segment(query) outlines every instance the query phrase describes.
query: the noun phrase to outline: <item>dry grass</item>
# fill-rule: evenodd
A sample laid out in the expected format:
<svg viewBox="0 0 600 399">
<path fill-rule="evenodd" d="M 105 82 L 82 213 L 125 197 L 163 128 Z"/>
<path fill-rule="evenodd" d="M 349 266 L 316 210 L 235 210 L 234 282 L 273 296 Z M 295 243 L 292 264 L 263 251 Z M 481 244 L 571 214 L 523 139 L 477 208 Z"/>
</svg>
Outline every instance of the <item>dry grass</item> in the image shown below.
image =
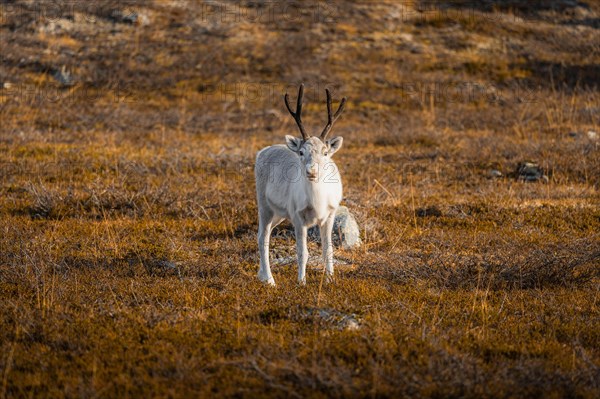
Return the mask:
<svg viewBox="0 0 600 399">
<path fill-rule="evenodd" d="M 425 14 L 398 2 L 309 3 L 297 14 L 251 19 L 249 14 L 271 5 L 228 2 L 241 16 L 207 14 L 200 2 L 118 2 L 148 16 L 150 25 L 131 25 L 114 18 L 115 2 L 73 3 L 58 22 L 66 28 L 55 30 L 30 1 L 2 2 L 0 84 L 11 83 L 0 91 L 0 397 L 187 397 L 191 396 L 284 397 L 597 397 L 600 393 L 600 143 L 586 132 L 600 132 L 597 30 L 599 3 L 573 7 L 572 2 L 498 2 L 473 9 L 473 2 L 427 2 Z M 293 265 L 273 267 L 278 286 L 269 290 L 257 281 L 256 209 L 252 171 L 255 152 L 296 129 L 282 105 L 281 94 L 301 81 L 307 83 L 306 125 L 315 130 L 324 122 L 324 86 L 352 99 L 335 132 L 346 139 L 337 159 L 345 183 L 345 204 L 357 216 L 365 244 L 358 251 L 335 251 L 342 264 L 334 284 L 323 286 L 321 269 L 310 269 L 307 287 L 297 287 Z M 549 177 L 547 182 L 523 183 L 514 175 L 520 161 L 536 161 Z M 272 239 L 272 257 L 284 258 L 295 255 L 294 239 L 284 225 Z M 66 64 L 76 78 L 74 87 L 61 88 L 52 76 Z M 358 322 L 359 329 L 343 328 L 350 317 Z M 318 243 L 309 243 L 311 254 L 320 251 Z"/>
</svg>

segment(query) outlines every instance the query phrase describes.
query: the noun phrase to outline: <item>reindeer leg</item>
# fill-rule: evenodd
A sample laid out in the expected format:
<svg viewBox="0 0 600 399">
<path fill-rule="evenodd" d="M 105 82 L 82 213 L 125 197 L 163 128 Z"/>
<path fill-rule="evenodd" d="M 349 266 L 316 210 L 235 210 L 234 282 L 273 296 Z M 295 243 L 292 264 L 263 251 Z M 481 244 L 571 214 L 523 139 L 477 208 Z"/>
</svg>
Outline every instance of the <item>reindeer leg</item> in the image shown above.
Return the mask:
<svg viewBox="0 0 600 399">
<path fill-rule="evenodd" d="M 297 251 L 298 267 L 298 281 L 300 285 L 306 285 L 306 267 L 308 259 L 307 238 L 307 228 L 298 217 L 294 222 L 296 242 Z"/>
<path fill-rule="evenodd" d="M 334 252 L 332 240 L 332 231 L 334 223 L 335 215 L 335 210 L 328 217 L 325 221 L 320 227 L 320 232 L 323 255 L 323 259 L 325 264 L 327 281 L 332 281 L 334 273 L 333 258 L 333 252 Z"/>
<path fill-rule="evenodd" d="M 269 247 L 270 239 L 273 223 L 273 213 L 269 210 L 262 209 L 264 210 L 259 210 L 259 223 L 258 240 L 260 259 L 260 268 L 258 274 L 259 280 L 275 287 L 275 282 L 271 272 L 269 258 Z"/>
</svg>

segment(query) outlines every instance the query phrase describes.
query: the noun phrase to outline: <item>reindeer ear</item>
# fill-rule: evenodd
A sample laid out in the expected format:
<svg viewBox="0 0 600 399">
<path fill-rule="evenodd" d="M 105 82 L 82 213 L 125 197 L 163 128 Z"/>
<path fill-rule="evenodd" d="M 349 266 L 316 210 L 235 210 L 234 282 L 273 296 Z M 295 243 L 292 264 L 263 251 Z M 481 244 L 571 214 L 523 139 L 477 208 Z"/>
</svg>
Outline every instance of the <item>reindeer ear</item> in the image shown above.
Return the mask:
<svg viewBox="0 0 600 399">
<path fill-rule="evenodd" d="M 342 146 L 343 141 L 343 137 L 339 136 L 333 138 L 329 140 L 327 140 L 327 145 L 329 149 L 329 152 L 330 156 L 332 155 L 339 150 Z"/>
<path fill-rule="evenodd" d="M 287 146 L 290 150 L 294 152 L 298 152 L 301 149 L 303 140 L 299 138 L 290 135 L 286 135 L 285 137 Z"/>
</svg>

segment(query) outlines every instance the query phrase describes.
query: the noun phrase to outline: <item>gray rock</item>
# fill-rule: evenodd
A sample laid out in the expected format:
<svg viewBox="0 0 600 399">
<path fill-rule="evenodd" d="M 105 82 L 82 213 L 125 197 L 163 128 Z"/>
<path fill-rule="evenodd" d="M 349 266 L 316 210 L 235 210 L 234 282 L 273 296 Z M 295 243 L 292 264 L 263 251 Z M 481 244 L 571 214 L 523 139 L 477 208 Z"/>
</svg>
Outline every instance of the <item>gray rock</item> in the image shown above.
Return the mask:
<svg viewBox="0 0 600 399">
<path fill-rule="evenodd" d="M 341 246 L 342 248 L 347 250 L 359 247 L 362 243 L 360 236 L 360 230 L 355 218 L 345 206 L 340 206 L 336 213 L 332 236 L 334 246 Z M 309 229 L 308 234 L 310 238 L 315 240 L 320 241 L 320 230 L 318 226 L 315 226 Z"/>
<path fill-rule="evenodd" d="M 43 24 L 38 27 L 38 32 L 42 33 L 55 35 L 53 34 L 63 34 L 72 31 L 74 27 L 74 23 L 71 19 L 65 18 L 61 18 L 57 19 L 50 19 L 47 23 Z"/>
<path fill-rule="evenodd" d="M 492 178 L 498 178 L 503 177 L 503 176 L 502 172 L 496 169 L 494 169 L 489 172 L 489 176 Z"/>
<path fill-rule="evenodd" d="M 535 162 L 522 162 L 517 165 L 516 175 L 518 180 L 528 182 L 535 182 L 539 181 L 548 182 L 548 178 L 545 174 L 543 169 Z"/>
<path fill-rule="evenodd" d="M 426 208 L 420 208 L 416 210 L 416 216 L 421 217 L 439 217 L 444 216 L 442 212 L 438 207 L 434 205 L 435 206 L 424 207 Z"/>
<path fill-rule="evenodd" d="M 111 18 L 114 22 L 128 24 L 132 25 L 145 26 L 150 24 L 149 18 L 147 15 L 134 10 L 128 9 L 123 10 L 114 10 L 111 14 Z"/>
<path fill-rule="evenodd" d="M 328 326 L 335 329 L 349 331 L 355 331 L 360 329 L 361 325 L 355 314 L 346 314 L 330 308 L 308 308 L 302 312 L 302 317 L 306 319 L 311 319 L 317 321 L 324 326 Z"/>
<path fill-rule="evenodd" d="M 61 69 L 54 72 L 53 76 L 62 86 L 66 86 L 66 87 L 75 85 L 74 84 L 74 80 L 70 72 L 66 70 L 66 66 L 63 65 Z"/>
</svg>

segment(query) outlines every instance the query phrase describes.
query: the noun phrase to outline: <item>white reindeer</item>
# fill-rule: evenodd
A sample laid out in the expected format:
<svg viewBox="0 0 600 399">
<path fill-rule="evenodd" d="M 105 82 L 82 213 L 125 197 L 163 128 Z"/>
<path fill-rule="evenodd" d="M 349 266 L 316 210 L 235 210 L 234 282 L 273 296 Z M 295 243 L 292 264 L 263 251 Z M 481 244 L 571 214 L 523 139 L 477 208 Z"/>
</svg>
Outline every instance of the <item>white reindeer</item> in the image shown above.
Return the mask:
<svg viewBox="0 0 600 399">
<path fill-rule="evenodd" d="M 328 122 L 320 136 L 309 136 L 306 132 L 301 119 L 304 85 L 300 85 L 295 113 L 291 110 L 287 92 L 284 97 L 286 107 L 298 125 L 302 138 L 286 135 L 286 145 L 280 144 L 267 147 L 257 153 L 255 172 L 259 218 L 258 239 L 260 258 L 259 280 L 275 286 L 269 263 L 269 243 L 272 229 L 286 218 L 294 224 L 298 262 L 298 281 L 301 285 L 305 284 L 306 265 L 308 260 L 307 241 L 307 229 L 317 223 L 320 227 L 320 234 L 328 281 L 333 278 L 333 249 L 331 237 L 336 211 L 342 198 L 342 185 L 337 166 L 331 159 L 332 155 L 340 149 L 343 141 L 343 137 L 337 137 L 327 140 L 327 136 L 335 122 L 343 111 L 347 98 L 343 98 L 335 114 L 332 113 L 332 100 L 330 91 L 326 88 L 327 100 Z"/>
</svg>

